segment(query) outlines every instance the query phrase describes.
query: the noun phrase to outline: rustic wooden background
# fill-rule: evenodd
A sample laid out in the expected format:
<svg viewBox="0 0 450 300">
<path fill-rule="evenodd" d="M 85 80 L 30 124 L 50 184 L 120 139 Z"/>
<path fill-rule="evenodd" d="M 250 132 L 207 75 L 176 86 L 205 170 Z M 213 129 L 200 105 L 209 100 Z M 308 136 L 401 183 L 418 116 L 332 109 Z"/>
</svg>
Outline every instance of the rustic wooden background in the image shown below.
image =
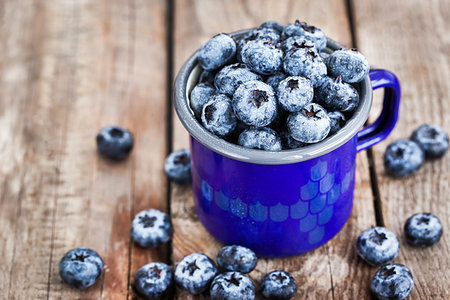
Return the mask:
<svg viewBox="0 0 450 300">
<path fill-rule="evenodd" d="M 214 258 L 221 245 L 201 227 L 194 212 L 191 188 L 168 183 L 162 169 L 165 158 L 170 151 L 188 147 L 188 135 L 177 119 L 171 105 L 171 89 L 174 77 L 187 57 L 214 34 L 256 26 L 267 20 L 275 20 L 285 24 L 300 18 L 323 29 L 327 35 L 350 47 L 356 46 L 374 66 L 389 69 L 397 74 L 402 84 L 403 100 L 398 125 L 388 140 L 358 155 L 354 207 L 349 221 L 338 235 L 323 247 L 302 256 L 283 259 L 261 259 L 251 275 L 256 284 L 265 273 L 277 268 L 285 269 L 294 275 L 299 287 L 296 299 L 368 299 L 370 281 L 376 269 L 365 264 L 355 255 L 355 241 L 361 231 L 373 225 L 385 225 L 401 238 L 401 252 L 395 262 L 407 265 L 415 276 L 415 286 L 410 299 L 450 299 L 450 256 L 448 231 L 450 215 L 450 155 L 436 162 L 427 162 L 417 174 L 407 179 L 395 180 L 385 175 L 381 158 L 388 143 L 400 138 L 407 138 L 416 127 L 427 122 L 442 125 L 449 133 L 450 47 L 450 2 L 446 0 L 372 0 L 283 1 L 279 0 L 129 0 L 1 0 L 0 5 L 0 299 L 131 299 L 135 297 L 130 285 L 137 268 L 151 261 L 161 261 L 174 264 L 190 252 L 204 252 Z M 59 260 L 66 251 L 77 246 L 87 246 L 99 252 L 105 261 L 105 270 L 96 285 L 84 291 L 78 291 L 63 284 L 58 274 Z M 140 249 L 130 241 L 129 229 L 133 215 L 145 208 L 157 208 L 170 212 L 175 228 L 173 243 L 154 250 Z M 137 142 L 130 158 L 124 162 L 112 164 L 98 157 L 94 138 L 99 129 L 110 124 L 122 125 L 134 133 Z M 402 225 L 412 213 L 429 211 L 440 217 L 444 227 L 444 236 L 437 245 L 422 250 L 408 246 L 402 235 Z M 376 92 L 371 121 L 380 111 L 380 92 Z M 195 298 L 177 290 L 176 299 L 205 299 Z"/>
</svg>

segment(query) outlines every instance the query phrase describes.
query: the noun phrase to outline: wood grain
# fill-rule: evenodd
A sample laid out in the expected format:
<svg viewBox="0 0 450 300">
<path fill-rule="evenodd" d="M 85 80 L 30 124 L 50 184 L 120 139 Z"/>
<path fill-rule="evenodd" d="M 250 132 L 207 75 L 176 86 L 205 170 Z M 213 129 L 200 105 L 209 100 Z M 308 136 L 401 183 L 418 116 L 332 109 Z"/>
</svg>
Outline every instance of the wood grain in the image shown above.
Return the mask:
<svg viewBox="0 0 450 300">
<path fill-rule="evenodd" d="M 361 231 L 375 224 L 367 160 L 365 154 L 359 154 L 357 163 L 355 201 L 351 217 L 340 233 L 328 244 L 308 254 L 286 259 L 260 259 L 256 269 L 249 274 L 257 285 L 261 278 L 267 273 L 275 269 L 283 269 L 291 272 L 296 279 L 299 287 L 296 299 L 352 298 L 363 299 L 368 297 L 370 278 L 375 271 L 357 259 L 354 248 L 356 239 Z M 285 24 L 293 22 L 297 19 L 305 20 L 323 29 L 326 34 L 346 45 L 351 47 L 351 36 L 344 1 L 207 1 L 181 0 L 175 2 L 175 70 L 178 70 L 190 55 L 213 35 L 219 32 L 228 32 L 256 26 L 267 20 L 275 20 Z M 203 252 L 215 259 L 218 251 L 222 245 L 206 232 L 196 217 L 191 188 L 173 185 L 171 193 L 171 208 L 175 231 L 172 258 L 174 265 L 184 256 L 194 252 Z M 188 148 L 188 134 L 175 116 L 173 136 L 174 149 Z M 204 296 L 194 297 L 178 289 L 177 294 L 178 299 L 203 299 Z"/>
<path fill-rule="evenodd" d="M 385 174 L 383 163 L 383 154 L 388 144 L 395 140 L 409 138 L 413 130 L 426 122 L 442 126 L 448 134 L 450 130 L 448 119 L 450 112 L 449 84 L 450 74 L 449 66 L 450 58 L 448 29 L 450 25 L 450 3 L 446 1 L 434 1 L 424 2 L 414 1 L 354 1 L 357 40 L 359 47 L 372 64 L 391 70 L 398 76 L 402 85 L 402 102 L 399 121 L 394 131 L 387 141 L 374 148 L 374 156 L 382 203 L 385 224 L 401 239 L 401 252 L 395 262 L 403 264 L 410 268 L 415 279 L 415 285 L 410 299 L 450 299 L 450 240 L 448 234 L 450 215 L 450 155 L 448 154 L 442 159 L 426 163 L 415 175 L 405 179 L 393 179 Z M 403 229 L 404 223 L 409 216 L 419 212 L 431 212 L 439 217 L 444 227 L 444 235 L 439 243 L 429 248 L 421 249 L 408 246 L 404 238 Z"/>
</svg>

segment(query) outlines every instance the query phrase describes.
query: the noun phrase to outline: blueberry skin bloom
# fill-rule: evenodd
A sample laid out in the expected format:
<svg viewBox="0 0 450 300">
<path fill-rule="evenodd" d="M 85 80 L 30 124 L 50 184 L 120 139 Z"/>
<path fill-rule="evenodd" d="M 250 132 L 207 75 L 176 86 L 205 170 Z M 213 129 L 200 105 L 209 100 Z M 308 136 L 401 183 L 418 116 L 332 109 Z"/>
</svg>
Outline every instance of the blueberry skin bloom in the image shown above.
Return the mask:
<svg viewBox="0 0 450 300">
<path fill-rule="evenodd" d="M 309 38 L 305 36 L 291 36 L 280 43 L 281 48 L 285 54 L 300 47 L 303 45 L 307 45 L 308 47 L 313 49 L 318 52 L 319 52 L 315 45 L 314 41 Z"/>
<path fill-rule="evenodd" d="M 361 81 L 367 76 L 369 72 L 370 66 L 366 58 L 359 52 L 355 49 L 342 49 L 335 51 L 328 57 L 326 61 L 329 73 L 334 77 L 340 75 L 342 76 L 342 80 L 348 83 L 356 83 Z"/>
<path fill-rule="evenodd" d="M 327 77 L 322 85 L 316 89 L 315 98 L 318 103 L 328 110 L 333 111 L 338 111 L 346 113 L 354 111 L 358 105 L 360 100 L 359 95 L 356 89 L 350 85 L 342 81 L 341 75 L 334 79 Z"/>
<path fill-rule="evenodd" d="M 430 246 L 438 242 L 442 236 L 443 230 L 442 225 L 439 219 L 435 216 L 430 213 L 417 213 L 410 217 L 406 222 L 404 228 L 405 235 L 408 242 L 412 245 L 421 247 L 425 247 Z"/>
<path fill-rule="evenodd" d="M 169 216 L 165 213 L 161 211 L 154 209 L 149 209 L 140 212 L 136 215 L 132 222 L 131 235 L 133 239 L 136 243 L 142 247 L 147 248 L 153 248 L 165 243 L 170 240 L 173 233 L 173 228 Z"/>
<path fill-rule="evenodd" d="M 388 146 L 384 155 L 384 163 L 386 171 L 393 176 L 398 177 L 405 177 L 410 175 L 416 172 L 422 165 L 424 161 L 424 153 L 417 143 L 407 140 L 399 140 L 392 143 Z"/>
<path fill-rule="evenodd" d="M 97 135 L 96 139 L 98 150 L 100 154 L 107 158 L 114 160 L 121 160 L 127 157 L 133 147 L 133 137 L 131 133 L 127 130 L 117 126 L 109 126 L 102 129 Z"/>
<path fill-rule="evenodd" d="M 280 270 L 275 271 L 271 272 L 264 276 L 261 282 L 261 289 L 263 296 L 269 299 L 282 300 L 286 300 L 290 299 L 294 297 L 297 291 L 297 285 L 295 279 L 287 272 Z"/>
<path fill-rule="evenodd" d="M 220 249 L 217 256 L 217 261 L 218 265 L 222 270 L 231 271 L 237 271 L 243 273 L 248 273 L 252 271 L 255 267 L 257 262 L 257 257 L 255 253 L 250 249 L 242 246 L 236 245 L 229 245 L 231 246 L 226 246 Z"/>
<path fill-rule="evenodd" d="M 59 273 L 64 282 L 78 289 L 84 289 L 93 285 L 101 273 L 103 266 L 103 261 L 96 251 L 87 248 L 81 247 L 70 250 L 66 253 L 61 260 L 59 266 Z"/>
<path fill-rule="evenodd" d="M 204 126 L 207 130 L 211 132 L 220 137 L 226 136 L 232 132 L 236 127 L 237 120 L 234 114 L 231 101 L 228 97 L 222 94 L 218 94 L 210 98 L 210 99 L 204 106 L 202 112 L 201 119 Z"/>
<path fill-rule="evenodd" d="M 399 250 L 399 242 L 395 235 L 395 234 L 383 227 L 373 227 L 362 232 L 357 241 L 357 254 L 364 260 L 371 265 L 376 266 L 380 266 L 388 263 L 393 260 L 398 256 Z"/>
<path fill-rule="evenodd" d="M 266 79 L 266 83 L 270 86 L 271 86 L 274 91 L 276 91 L 280 82 L 286 78 L 287 78 L 287 75 L 283 72 L 280 71 L 280 72 L 270 76 Z"/>
<path fill-rule="evenodd" d="M 211 300 L 251 300 L 255 299 L 255 288 L 250 278 L 243 274 L 239 272 L 227 272 L 219 275 L 214 279 L 211 285 L 210 292 Z"/>
<path fill-rule="evenodd" d="M 425 153 L 427 159 L 434 159 L 442 157 L 447 151 L 449 147 L 449 138 L 447 134 L 440 126 L 427 124 L 423 125 L 413 132 L 411 139 L 417 143 L 422 149 Z"/>
<path fill-rule="evenodd" d="M 310 144 L 319 142 L 326 138 L 331 128 L 330 120 L 325 110 L 319 105 L 312 102 L 298 112 L 290 114 L 287 120 L 287 127 L 289 132 L 294 139 L 300 142 Z"/>
<path fill-rule="evenodd" d="M 230 65 L 226 66 L 220 71 L 216 75 L 214 84 L 216 88 L 219 92 L 228 96 L 233 96 L 234 92 L 242 83 L 253 80 L 262 80 L 261 76 L 252 72 L 245 64 L 241 63 L 237 63 Z"/>
<path fill-rule="evenodd" d="M 222 66 L 231 61 L 236 53 L 236 44 L 232 37 L 224 33 L 222 33 L 215 36 L 211 39 L 199 49 L 198 54 L 198 61 L 204 70 L 212 71 Z"/>
<path fill-rule="evenodd" d="M 192 294 L 199 294 L 203 292 L 209 288 L 211 283 L 213 279 L 217 273 L 217 268 L 215 264 L 209 257 L 204 254 L 198 253 L 193 253 L 183 258 L 177 265 L 175 271 L 175 281 L 178 286 Z"/>
<path fill-rule="evenodd" d="M 173 152 L 167 157 L 164 168 L 166 175 L 172 180 L 178 183 L 183 184 L 191 182 L 192 177 L 191 174 L 191 162 L 190 151 L 185 149 Z"/>
<path fill-rule="evenodd" d="M 277 114 L 277 103 L 273 89 L 268 85 L 260 81 L 249 81 L 240 85 L 236 90 L 233 96 L 232 103 L 233 109 L 237 118 L 248 125 L 259 127 L 263 127 L 269 125 L 275 118 Z"/>
<path fill-rule="evenodd" d="M 270 75 L 276 73 L 281 67 L 283 59 L 283 54 L 282 50 L 276 47 L 273 42 L 268 40 L 263 39 L 261 40 L 255 40 L 247 42 L 242 49 L 241 54 L 242 62 L 246 64 L 250 69 L 259 74 L 266 75 Z"/>
<path fill-rule="evenodd" d="M 202 109 L 204 105 L 210 98 L 212 96 L 216 94 L 214 87 L 209 84 L 205 83 L 198 83 L 192 90 L 190 96 L 190 104 L 191 108 L 193 111 L 195 116 L 199 119 L 201 118 Z"/>
<path fill-rule="evenodd" d="M 331 135 L 335 133 L 345 126 L 346 121 L 347 121 L 345 117 L 342 113 L 338 111 L 333 111 L 335 112 L 329 112 L 328 115 L 330 119 L 331 128 L 330 129 L 329 135 Z"/>
<path fill-rule="evenodd" d="M 405 299 L 411 292 L 413 288 L 414 284 L 414 280 L 412 275 L 408 268 L 403 265 L 399 264 L 393 264 L 384 266 L 377 271 L 374 276 L 371 285 L 371 290 L 373 294 L 377 299 L 384 300 L 389 300 L 393 299 L 400 300 Z"/>
<path fill-rule="evenodd" d="M 152 300 L 162 299 L 168 295 L 173 284 L 173 272 L 169 266 L 163 263 L 157 262 L 152 262 L 140 268 L 136 273 L 134 282 L 133 286 L 137 293 L 144 298 Z"/>
<path fill-rule="evenodd" d="M 238 144 L 246 148 L 262 150 L 269 151 L 280 151 L 282 148 L 281 140 L 275 131 L 269 128 L 265 127 L 258 128 L 252 127 L 243 131 L 239 136 L 238 140 Z"/>
<path fill-rule="evenodd" d="M 302 76 L 310 79 L 314 87 L 322 85 L 327 73 L 327 68 L 321 57 L 319 56 L 317 52 L 313 47 L 303 44 L 298 49 L 293 50 L 286 55 L 283 62 L 283 67 L 286 73 L 292 76 Z"/>
<path fill-rule="evenodd" d="M 311 83 L 309 79 L 303 77 L 297 76 L 291 76 L 281 81 L 277 89 L 278 100 L 282 107 L 286 110 L 292 112 L 296 112 L 312 102 L 314 94 L 314 90 Z"/>
<path fill-rule="evenodd" d="M 299 22 L 297 19 L 294 24 L 289 24 L 285 26 L 282 34 L 282 38 L 285 39 L 292 36 L 300 36 L 306 39 L 314 42 L 318 50 L 321 51 L 325 49 L 327 41 L 324 33 L 320 29 L 308 24 L 304 22 Z"/>
</svg>

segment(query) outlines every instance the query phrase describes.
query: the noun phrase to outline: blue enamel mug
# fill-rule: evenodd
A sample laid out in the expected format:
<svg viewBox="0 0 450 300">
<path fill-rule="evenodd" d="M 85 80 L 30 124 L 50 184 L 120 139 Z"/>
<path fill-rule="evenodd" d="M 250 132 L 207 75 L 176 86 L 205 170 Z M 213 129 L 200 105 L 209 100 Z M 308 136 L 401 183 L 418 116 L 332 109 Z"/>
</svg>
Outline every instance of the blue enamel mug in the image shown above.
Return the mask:
<svg viewBox="0 0 450 300">
<path fill-rule="evenodd" d="M 353 200 L 356 153 L 372 146 L 385 139 L 393 129 L 398 118 L 400 99 L 400 85 L 395 75 L 385 70 L 371 70 L 368 76 L 359 84 L 360 104 L 351 118 L 339 132 L 321 142 L 297 149 L 272 152 L 245 148 L 230 143 L 210 133 L 198 122 L 189 106 L 189 98 L 190 92 L 197 82 L 202 69 L 197 62 L 197 51 L 184 64 L 177 76 L 174 91 L 174 102 L 177 113 L 182 123 L 190 134 L 190 147 L 191 151 L 194 199 L 197 214 L 204 227 L 217 239 L 226 244 L 238 244 L 251 248 L 260 257 L 284 257 L 296 255 L 310 251 L 322 245 L 335 236 L 344 225 L 350 215 Z M 373 124 L 361 129 L 368 118 L 372 103 L 372 89 L 385 88 L 383 107 L 381 114 Z M 328 38 L 326 51 L 330 52 L 344 47 Z M 233 34 L 237 39 L 249 31 L 241 31 Z"/>
</svg>

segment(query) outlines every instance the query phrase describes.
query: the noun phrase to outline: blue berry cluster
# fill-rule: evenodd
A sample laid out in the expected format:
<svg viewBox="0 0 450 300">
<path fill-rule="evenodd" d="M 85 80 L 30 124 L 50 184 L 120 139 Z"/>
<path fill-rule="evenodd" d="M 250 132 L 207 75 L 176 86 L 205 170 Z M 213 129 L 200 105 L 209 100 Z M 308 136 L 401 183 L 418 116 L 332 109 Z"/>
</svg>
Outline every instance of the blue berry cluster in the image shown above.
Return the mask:
<svg viewBox="0 0 450 300">
<path fill-rule="evenodd" d="M 209 132 L 229 142 L 248 148 L 269 151 L 295 149 L 319 142 L 339 131 L 352 116 L 359 104 L 359 94 L 353 85 L 363 80 L 368 75 L 369 67 L 366 59 L 356 50 L 340 49 L 330 54 L 324 51 L 328 40 L 322 30 L 304 22 L 299 21 L 283 26 L 277 22 L 269 21 L 254 29 L 240 39 L 236 39 L 224 33 L 215 36 L 198 50 L 198 61 L 203 70 L 197 84 L 190 93 L 190 105 L 195 116 Z"/>
</svg>

